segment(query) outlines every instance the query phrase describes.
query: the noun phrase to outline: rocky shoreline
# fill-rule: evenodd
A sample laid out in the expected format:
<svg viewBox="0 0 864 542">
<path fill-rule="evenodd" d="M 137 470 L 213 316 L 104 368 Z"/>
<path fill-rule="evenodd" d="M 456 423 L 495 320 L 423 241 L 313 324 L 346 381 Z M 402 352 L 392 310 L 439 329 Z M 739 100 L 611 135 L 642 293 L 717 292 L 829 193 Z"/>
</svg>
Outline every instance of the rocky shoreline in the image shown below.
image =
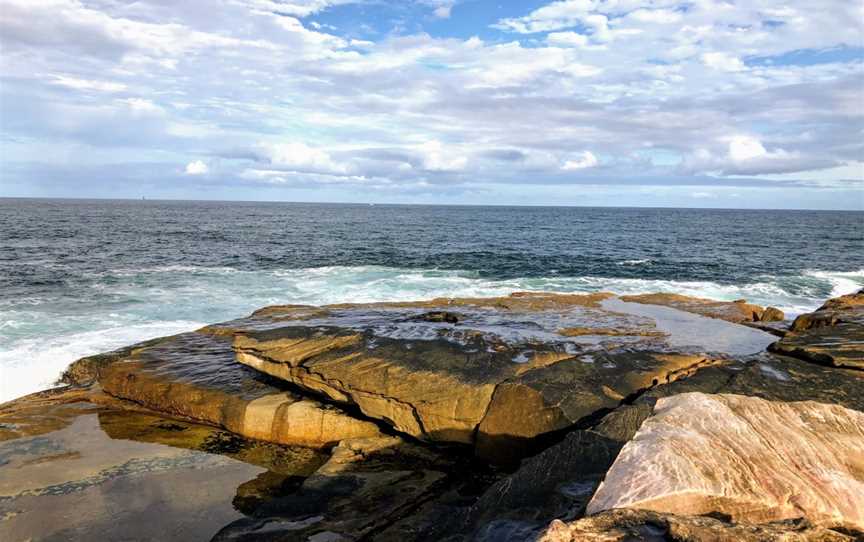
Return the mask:
<svg viewBox="0 0 864 542">
<path fill-rule="evenodd" d="M 420 302 L 266 307 L 248 317 L 78 360 L 63 375 L 66 386 L 0 404 L 0 540 L 62 540 L 82 538 L 220 540 L 560 540 L 861 540 L 864 528 L 864 291 L 827 301 L 821 309 L 788 322 L 778 309 L 665 294 L 633 296 L 520 293 L 498 298 L 442 299 Z"/>
</svg>

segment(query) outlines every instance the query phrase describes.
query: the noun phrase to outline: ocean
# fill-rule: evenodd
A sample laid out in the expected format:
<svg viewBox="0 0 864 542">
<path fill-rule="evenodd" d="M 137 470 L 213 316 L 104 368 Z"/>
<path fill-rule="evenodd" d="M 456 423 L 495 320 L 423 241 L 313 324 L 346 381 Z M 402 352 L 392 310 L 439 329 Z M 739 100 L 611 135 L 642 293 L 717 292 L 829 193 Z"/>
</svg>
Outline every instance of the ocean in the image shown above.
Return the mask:
<svg viewBox="0 0 864 542">
<path fill-rule="evenodd" d="M 631 293 L 663 291 L 728 300 L 741 298 L 780 308 L 792 315 L 815 309 L 827 298 L 864 287 L 864 212 L 603 208 L 368 205 L 216 202 L 0 199 L 0 402 L 50 386 L 68 364 L 79 357 L 245 315 L 266 304 L 413 300 L 444 296 L 493 296 L 521 290 Z"/>
</svg>

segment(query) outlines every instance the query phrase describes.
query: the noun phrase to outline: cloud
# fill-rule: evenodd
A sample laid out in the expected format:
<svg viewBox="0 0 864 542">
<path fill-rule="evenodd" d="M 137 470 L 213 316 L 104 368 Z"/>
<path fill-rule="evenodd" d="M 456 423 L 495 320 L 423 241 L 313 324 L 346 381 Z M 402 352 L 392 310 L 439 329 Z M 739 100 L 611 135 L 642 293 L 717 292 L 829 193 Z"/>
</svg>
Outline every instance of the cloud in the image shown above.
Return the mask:
<svg viewBox="0 0 864 542">
<path fill-rule="evenodd" d="M 750 136 L 744 136 L 738 135 L 730 138 L 729 143 L 729 156 L 733 161 L 740 162 L 770 156 L 766 149 L 758 139 Z M 781 156 L 786 153 L 783 151 L 778 151 L 774 156 Z"/>
<path fill-rule="evenodd" d="M 741 59 L 729 54 L 721 52 L 702 53 L 702 62 L 707 66 L 714 69 L 730 72 L 736 72 L 745 70 L 746 68 Z"/>
<path fill-rule="evenodd" d="M 580 157 L 576 159 L 566 161 L 563 165 L 561 169 L 565 171 L 571 171 L 595 167 L 599 163 L 594 154 L 589 151 L 584 151 Z"/>
<path fill-rule="evenodd" d="M 302 142 L 288 142 L 284 143 L 261 143 L 258 148 L 260 158 L 272 166 L 288 171 L 344 174 L 348 172 L 346 165 L 335 162 L 329 153 L 324 150 L 310 146 Z"/>
<path fill-rule="evenodd" d="M 711 0 L 554 1 L 501 20 L 470 37 L 473 21 L 460 19 L 459 4 L 448 0 L 417 0 L 412 11 L 391 3 L 377 3 L 359 23 L 379 26 L 376 34 L 310 20 L 345 1 L 234 0 L 215 4 L 208 1 L 0 0 L 4 54 L 0 56 L 0 108 L 3 152 L 12 162 L 66 155 L 73 164 L 101 160 L 116 171 L 116 156 L 170 165 L 180 180 L 191 182 L 177 166 L 196 156 L 214 168 L 204 178 L 232 184 L 387 186 L 393 194 L 432 187 L 449 190 L 481 181 L 498 185 L 595 183 L 640 186 L 728 183 L 739 185 L 789 186 L 799 175 L 810 184 L 848 182 L 839 168 L 864 156 L 864 113 L 860 101 L 864 64 L 852 51 L 862 32 L 860 7 L 840 0 L 742 3 Z M 819 63 L 785 62 L 791 51 L 804 47 Z M 389 20 L 403 17 L 399 31 L 388 31 Z M 453 20 L 431 20 L 437 11 Z M 423 29 L 445 29 L 440 36 Z"/>
<path fill-rule="evenodd" d="M 463 154 L 461 154 L 459 150 L 452 147 L 445 147 L 440 141 L 432 140 L 417 146 L 417 148 L 423 157 L 423 164 L 425 168 L 430 171 L 456 171 L 463 170 L 466 166 L 468 162 L 468 157 Z"/>
<path fill-rule="evenodd" d="M 364 0 L 231 0 L 234 2 L 260 12 L 267 12 L 292 15 L 302 17 L 306 17 L 326 10 L 336 6 L 362 2 Z"/>
<path fill-rule="evenodd" d="M 526 16 L 515 18 L 502 19 L 495 24 L 495 28 L 521 33 L 532 33 L 555 30 L 572 27 L 582 22 L 585 17 L 591 12 L 594 7 L 595 2 L 588 0 L 565 0 L 553 2 L 535 10 Z"/>
<path fill-rule="evenodd" d="M 589 40 L 587 36 L 575 32 L 570 31 L 566 32 L 557 32 L 548 34 L 547 39 L 547 43 L 554 46 L 571 47 L 583 47 L 587 45 Z"/>
<path fill-rule="evenodd" d="M 197 160 L 188 163 L 185 168 L 185 174 L 191 176 L 206 175 L 209 171 L 209 167 L 203 161 Z"/>
<path fill-rule="evenodd" d="M 61 86 L 77 90 L 89 90 L 101 92 L 122 92 L 128 88 L 125 84 L 107 81 L 93 80 L 83 79 L 61 75 L 55 75 L 50 82 L 55 85 Z"/>
<path fill-rule="evenodd" d="M 452 9 L 460 0 L 417 0 L 419 2 L 432 8 L 434 16 L 439 19 L 447 19 L 451 17 Z"/>
<path fill-rule="evenodd" d="M 790 152 L 778 147 L 769 151 L 759 139 L 749 135 L 735 135 L 721 139 L 727 144 L 726 153 L 719 154 L 704 148 L 698 149 L 681 164 L 686 172 L 717 173 L 724 175 L 760 175 L 810 171 L 829 168 L 839 165 L 838 161 L 815 156 L 809 156 L 796 152 Z"/>
</svg>

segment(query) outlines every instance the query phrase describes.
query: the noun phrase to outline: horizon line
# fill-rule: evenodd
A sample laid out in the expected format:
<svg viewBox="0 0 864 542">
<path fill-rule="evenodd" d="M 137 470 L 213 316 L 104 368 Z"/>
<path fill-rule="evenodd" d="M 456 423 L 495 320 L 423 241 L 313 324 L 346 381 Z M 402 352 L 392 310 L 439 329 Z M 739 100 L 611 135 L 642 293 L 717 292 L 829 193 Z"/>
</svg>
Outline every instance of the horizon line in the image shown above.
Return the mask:
<svg viewBox="0 0 864 542">
<path fill-rule="evenodd" d="M 304 201 L 247 199 L 247 200 L 166 198 L 98 197 L 40 196 L 0 196 L 0 200 L 40 200 L 144 202 L 210 203 L 264 203 L 298 205 L 331 205 L 354 206 L 399 206 L 408 207 L 412 206 L 433 207 L 518 208 L 573 208 L 644 209 L 695 210 L 756 211 L 785 211 L 830 212 L 864 213 L 864 206 L 860 209 L 811 208 L 745 208 L 723 207 L 692 207 L 621 205 L 593 205 L 563 204 L 554 205 L 542 204 L 509 204 L 497 203 L 483 204 L 461 203 L 416 203 L 394 202 Z"/>
</svg>

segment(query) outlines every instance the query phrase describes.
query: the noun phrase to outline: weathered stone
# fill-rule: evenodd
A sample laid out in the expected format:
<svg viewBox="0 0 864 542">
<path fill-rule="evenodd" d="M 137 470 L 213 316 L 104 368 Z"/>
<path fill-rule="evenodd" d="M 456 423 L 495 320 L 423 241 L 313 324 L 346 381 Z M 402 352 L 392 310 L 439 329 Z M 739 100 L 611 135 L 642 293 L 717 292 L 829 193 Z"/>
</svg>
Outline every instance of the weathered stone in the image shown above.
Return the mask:
<svg viewBox="0 0 864 542">
<path fill-rule="evenodd" d="M 708 395 L 700 393 L 688 393 L 659 399 L 652 417 L 646 420 L 632 440 L 626 444 L 587 507 L 587 513 L 592 514 L 615 508 L 633 508 L 688 515 L 720 514 L 737 522 L 764 522 L 802 517 L 812 520 L 844 523 L 864 530 L 864 413 L 833 405 L 810 402 L 782 403 L 735 395 Z"/>
<path fill-rule="evenodd" d="M 808 361 L 831 366 L 864 369 L 864 291 L 829 300 L 815 312 L 801 315 L 791 324 L 791 332 L 769 347 L 771 351 L 796 357 Z"/>
<path fill-rule="evenodd" d="M 0 442 L 17 438 L 30 437 L 59 430 L 69 425 L 74 419 L 83 414 L 95 412 L 97 408 L 90 400 L 92 392 L 89 388 L 75 387 L 62 387 L 35 393 L 0 405 Z"/>
<path fill-rule="evenodd" d="M 701 369 L 687 379 L 680 379 L 668 385 L 651 388 L 638 398 L 636 403 L 653 404 L 659 398 L 690 392 L 737 394 L 784 402 L 809 401 L 838 405 L 864 412 L 864 373 L 855 370 L 832 368 L 810 363 L 794 358 L 767 353 L 735 359 L 730 359 L 712 366 Z"/>
<path fill-rule="evenodd" d="M 572 519 L 581 516 L 587 504 L 606 472 L 614 461 L 623 444 L 597 432 L 576 430 L 567 434 L 563 441 L 524 461 L 518 470 L 490 487 L 471 508 L 469 530 L 478 533 L 488 530 L 490 523 L 504 521 L 539 530 L 553 518 Z"/>
<path fill-rule="evenodd" d="M 739 360 L 732 359 L 700 369 L 690 376 L 667 384 L 652 387 L 633 402 L 614 409 L 585 430 L 571 431 L 560 441 L 533 457 L 525 459 L 517 471 L 492 485 L 460 519 L 460 511 L 451 507 L 428 519 L 418 518 L 414 522 L 439 523 L 446 517 L 450 522 L 445 530 L 431 531 L 437 539 L 458 533 L 467 540 L 518 541 L 534 538 L 553 519 L 570 520 L 581 516 L 586 503 L 626 442 L 632 439 L 645 419 L 651 415 L 657 399 L 695 391 L 710 393 L 732 393 L 783 401 L 815 400 L 864 411 L 864 375 L 857 371 L 829 368 L 782 356 L 760 354 Z M 421 537 L 410 540 L 425 540 Z"/>
<path fill-rule="evenodd" d="M 759 320 L 761 322 L 782 322 L 785 318 L 785 314 L 780 310 L 774 307 L 766 307 L 762 313 Z"/>
<path fill-rule="evenodd" d="M 619 301 L 609 294 L 585 296 L 544 294 L 525 294 L 502 298 L 390 304 L 332 306 L 300 313 L 303 317 L 293 320 L 298 308 L 259 310 L 249 323 L 231 326 L 239 362 L 339 403 L 356 405 L 365 415 L 386 422 L 400 432 L 428 441 L 475 444 L 479 455 L 504 463 L 531 452 L 532 438 L 561 429 L 619 405 L 623 400 L 650 387 L 689 375 L 726 353 L 759 352 L 772 340 L 762 332 L 666 308 L 638 309 L 647 315 L 629 313 L 640 306 Z M 446 308 L 450 318 L 427 318 L 433 308 Z M 676 326 L 684 326 L 686 333 L 676 332 Z"/>
<path fill-rule="evenodd" d="M 347 415 L 344 411 L 286 391 L 259 373 L 236 363 L 229 338 L 205 329 L 199 332 L 186 333 L 127 349 L 106 363 L 100 363 L 98 371 L 93 375 L 106 393 L 164 414 L 215 425 L 247 437 L 278 443 L 319 447 L 332 445 L 346 438 L 381 436 L 377 424 Z M 72 371 L 79 375 L 83 372 L 73 369 L 77 365 L 90 366 L 89 357 L 73 365 Z"/>
<path fill-rule="evenodd" d="M 612 510 L 567 524 L 556 519 L 539 538 L 539 542 L 633 542 L 637 541 L 652 542 L 852 542 L 859 539 L 859 533 L 847 533 L 824 526 L 817 526 L 805 521 L 790 521 L 764 524 L 760 525 L 731 523 L 708 517 L 674 515 L 642 510 Z"/>
<path fill-rule="evenodd" d="M 325 540 L 353 540 L 369 538 L 411 512 L 450 483 L 448 479 L 460 477 L 457 463 L 395 437 L 344 440 L 333 451 L 330 460 L 289 492 L 281 494 L 268 487 L 265 480 L 256 487 L 259 497 L 257 505 L 251 492 L 245 495 L 246 502 L 255 505 L 244 510 L 250 516 L 223 528 L 213 541 L 252 541 L 269 540 L 290 541 Z M 282 482 L 277 478 L 273 481 L 278 485 Z"/>
<path fill-rule="evenodd" d="M 732 302 L 718 301 L 668 293 L 655 293 L 653 294 L 645 294 L 624 296 L 620 298 L 626 302 L 660 305 L 713 318 L 721 319 L 735 323 L 757 322 L 763 319 L 764 308 L 758 305 L 748 303 L 744 300 L 737 300 Z M 774 308 L 769 317 L 776 316 L 779 312 L 782 320 L 784 315 L 778 310 Z"/>
</svg>

